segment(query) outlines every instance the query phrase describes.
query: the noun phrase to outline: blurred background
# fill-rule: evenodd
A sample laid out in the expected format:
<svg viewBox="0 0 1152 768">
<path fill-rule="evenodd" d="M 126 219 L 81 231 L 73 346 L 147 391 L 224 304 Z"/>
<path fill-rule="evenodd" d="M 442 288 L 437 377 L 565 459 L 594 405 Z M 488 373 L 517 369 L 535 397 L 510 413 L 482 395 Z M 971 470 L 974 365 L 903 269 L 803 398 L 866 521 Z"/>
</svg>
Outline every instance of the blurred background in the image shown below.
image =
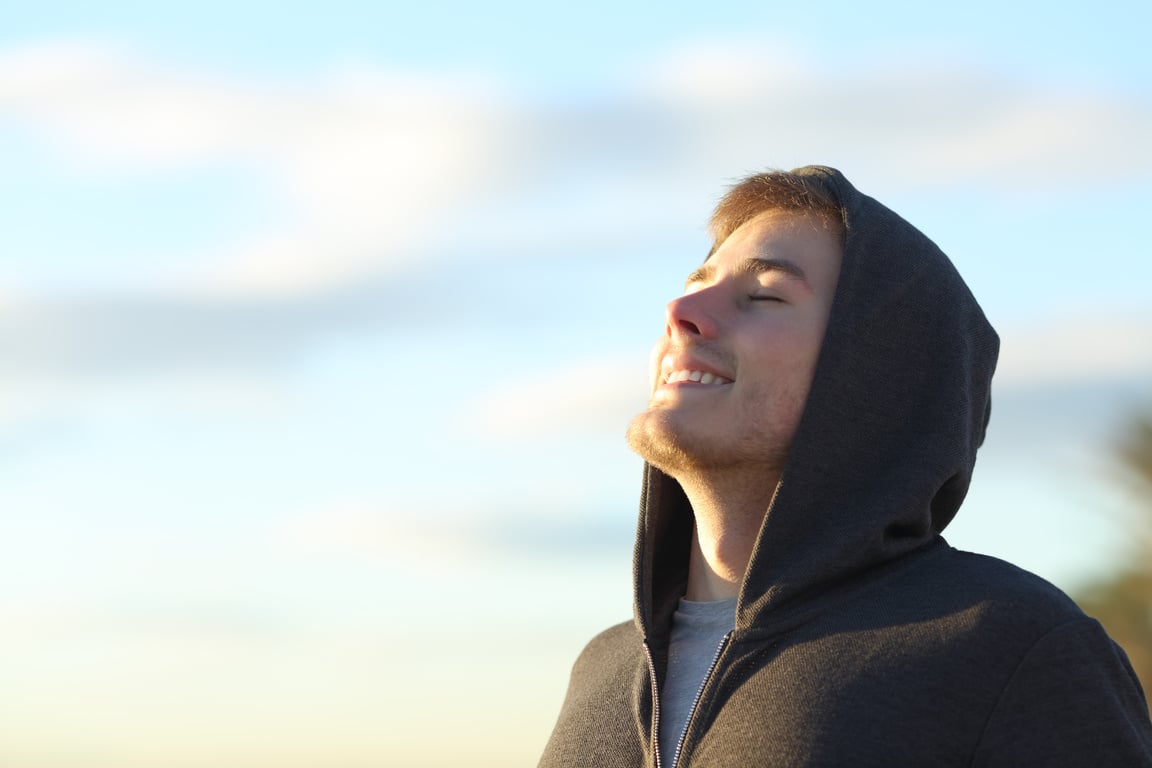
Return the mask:
<svg viewBox="0 0 1152 768">
<path fill-rule="evenodd" d="M 641 466 L 622 441 L 627 419 L 645 402 L 647 349 L 662 327 L 663 307 L 706 253 L 706 217 L 728 183 L 763 168 L 828 163 L 917 225 L 952 256 L 1004 339 L 991 427 L 968 502 L 947 534 L 953 545 L 1004 557 L 1055 582 L 1103 617 L 1148 676 L 1152 545 L 1152 240 L 1147 232 L 1152 201 L 1152 4 L 1109 0 L 1088 4 L 972 2 L 929 9 L 922 3 L 583 3 L 570 7 L 506 0 L 487 2 L 78 2 L 6 6 L 0 26 L 0 764 L 8 768 L 328 768 L 534 765 L 560 706 L 571 661 L 592 634 L 630 616 L 630 559 Z"/>
</svg>

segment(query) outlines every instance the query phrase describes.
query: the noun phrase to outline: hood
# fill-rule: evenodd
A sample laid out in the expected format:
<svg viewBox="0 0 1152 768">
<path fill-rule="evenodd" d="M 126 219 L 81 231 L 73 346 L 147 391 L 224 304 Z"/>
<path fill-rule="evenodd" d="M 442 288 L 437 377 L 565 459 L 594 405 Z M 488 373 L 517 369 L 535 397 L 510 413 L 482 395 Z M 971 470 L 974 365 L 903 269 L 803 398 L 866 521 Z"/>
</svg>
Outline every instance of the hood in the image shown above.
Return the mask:
<svg viewBox="0 0 1152 768">
<path fill-rule="evenodd" d="M 738 630 L 793 615 L 820 596 L 871 569 L 931 543 L 952 519 L 966 494 L 990 413 L 990 386 L 998 351 L 999 339 L 953 265 L 933 242 L 882 204 L 856 190 L 838 170 L 813 165 L 792 172 L 817 178 L 841 206 L 845 235 L 841 270 L 824 340 L 808 399 L 774 498 L 770 502 L 738 600 Z M 634 563 L 636 623 L 645 637 L 663 633 L 686 583 L 693 519 L 688 500 L 675 480 L 646 463 Z"/>
</svg>

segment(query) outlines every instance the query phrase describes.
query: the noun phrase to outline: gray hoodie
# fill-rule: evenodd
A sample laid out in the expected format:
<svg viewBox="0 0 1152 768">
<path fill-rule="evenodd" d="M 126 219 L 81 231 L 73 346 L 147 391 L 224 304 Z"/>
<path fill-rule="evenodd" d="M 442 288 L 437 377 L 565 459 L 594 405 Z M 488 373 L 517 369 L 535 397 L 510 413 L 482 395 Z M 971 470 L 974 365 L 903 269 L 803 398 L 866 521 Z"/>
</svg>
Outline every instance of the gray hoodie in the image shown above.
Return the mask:
<svg viewBox="0 0 1152 768">
<path fill-rule="evenodd" d="M 840 278 L 808 401 L 739 594 L 734 627 L 721 646 L 685 730 L 678 768 L 779 766 L 1152 766 L 1152 730 L 1143 693 L 1122 650 L 1063 593 L 1038 577 L 996 559 L 954 550 L 940 535 L 963 501 L 990 412 L 990 386 L 999 339 L 947 257 L 921 233 L 828 167 L 806 167 L 795 172 L 817 177 L 840 203 L 846 235 Z M 562 710 L 539 766 L 654 768 L 659 689 L 665 677 L 670 617 L 684 591 L 693 519 L 688 501 L 675 480 L 646 465 L 634 561 L 635 613 L 633 621 L 610 628 L 592 640 L 576 662 Z"/>
</svg>

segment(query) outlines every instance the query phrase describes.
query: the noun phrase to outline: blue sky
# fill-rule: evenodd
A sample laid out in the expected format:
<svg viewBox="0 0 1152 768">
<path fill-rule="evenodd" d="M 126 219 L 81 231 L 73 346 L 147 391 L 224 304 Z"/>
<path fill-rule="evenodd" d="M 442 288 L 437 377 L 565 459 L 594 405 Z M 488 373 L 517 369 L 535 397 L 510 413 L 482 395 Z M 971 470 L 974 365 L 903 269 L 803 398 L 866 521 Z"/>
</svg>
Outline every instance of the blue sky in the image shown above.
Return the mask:
<svg viewBox="0 0 1152 768">
<path fill-rule="evenodd" d="M 1070 589 L 1108 571 L 1123 553 L 1123 497 L 1105 451 L 1134 408 L 1152 401 L 1152 260 L 1146 222 L 1152 203 L 1152 58 L 1146 53 L 1147 3 L 1095 3 L 1088 12 L 1034 4 L 801 6 L 590 3 L 564 11 L 533 4 L 247 3 L 68 3 L 8 10 L 0 32 L 0 512 L 0 717 L 0 762 L 17 767 L 458 765 L 464 747 L 473 765 L 531 765 L 549 731 L 573 656 L 589 635 L 630 613 L 629 560 L 640 467 L 621 439 L 627 419 L 644 402 L 647 348 L 661 327 L 663 307 L 707 249 L 703 222 L 727 183 L 763 167 L 829 163 L 925 231 L 952 256 L 1004 339 L 992 423 L 970 496 L 948 536 L 958 546 L 1004 556 Z"/>
</svg>

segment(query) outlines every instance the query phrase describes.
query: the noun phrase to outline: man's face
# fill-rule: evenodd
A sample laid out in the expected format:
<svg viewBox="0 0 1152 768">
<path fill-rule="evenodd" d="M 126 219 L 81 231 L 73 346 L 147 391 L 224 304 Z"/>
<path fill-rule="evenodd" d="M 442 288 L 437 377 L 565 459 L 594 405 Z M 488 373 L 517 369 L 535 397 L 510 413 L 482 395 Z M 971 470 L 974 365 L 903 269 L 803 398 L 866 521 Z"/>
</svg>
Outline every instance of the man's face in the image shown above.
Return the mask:
<svg viewBox="0 0 1152 768">
<path fill-rule="evenodd" d="M 635 417 L 628 429 L 628 442 L 639 455 L 669 474 L 752 465 L 780 472 L 804 407 L 825 330 L 840 268 L 841 250 L 839 235 L 816 215 L 769 210 L 738 228 L 688 280 L 684 295 L 668 303 L 665 332 L 654 347 L 651 360 L 652 392 L 647 410 Z"/>
</svg>

